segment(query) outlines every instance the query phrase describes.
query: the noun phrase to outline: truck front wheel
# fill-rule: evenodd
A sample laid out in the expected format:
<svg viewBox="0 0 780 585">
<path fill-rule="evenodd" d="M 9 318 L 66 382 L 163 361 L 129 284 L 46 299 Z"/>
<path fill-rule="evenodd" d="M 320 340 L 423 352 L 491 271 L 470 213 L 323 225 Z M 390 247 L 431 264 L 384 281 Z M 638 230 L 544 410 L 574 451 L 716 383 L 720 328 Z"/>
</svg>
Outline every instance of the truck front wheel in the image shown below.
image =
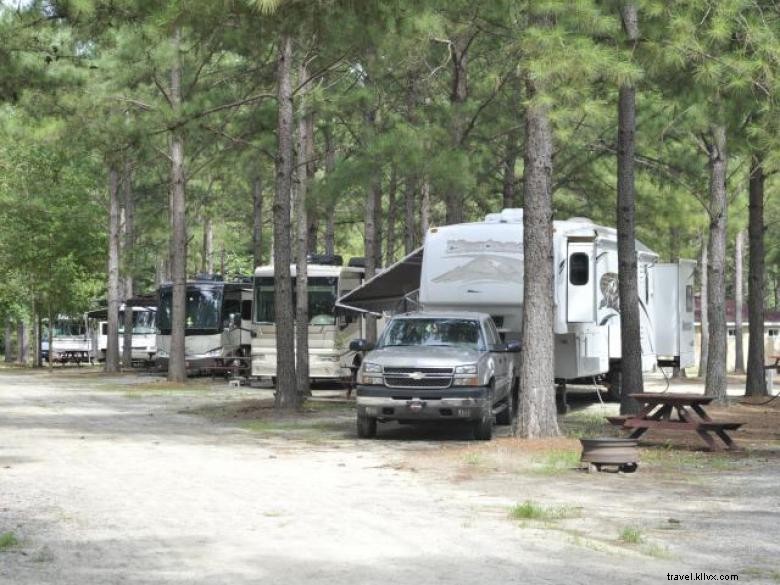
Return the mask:
<svg viewBox="0 0 780 585">
<path fill-rule="evenodd" d="M 493 431 L 493 419 L 492 412 L 486 411 L 481 418 L 472 423 L 474 438 L 480 441 L 489 441 L 492 439 Z"/>
<path fill-rule="evenodd" d="M 373 438 L 376 436 L 377 428 L 377 420 L 376 418 L 363 415 L 357 415 L 357 433 L 359 438 Z"/>
</svg>

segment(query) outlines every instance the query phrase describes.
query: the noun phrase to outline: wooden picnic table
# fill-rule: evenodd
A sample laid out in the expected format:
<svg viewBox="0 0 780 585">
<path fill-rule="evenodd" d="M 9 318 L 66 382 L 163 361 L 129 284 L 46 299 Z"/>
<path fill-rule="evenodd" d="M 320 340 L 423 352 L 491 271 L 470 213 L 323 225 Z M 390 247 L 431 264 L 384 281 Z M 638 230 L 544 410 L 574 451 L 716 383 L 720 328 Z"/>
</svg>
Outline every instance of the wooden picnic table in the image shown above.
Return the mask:
<svg viewBox="0 0 780 585">
<path fill-rule="evenodd" d="M 724 443 L 727 449 L 738 448 L 726 431 L 737 429 L 745 423 L 714 421 L 706 412 L 704 407 L 712 402 L 714 397 L 687 393 L 635 393 L 629 395 L 645 406 L 636 415 L 630 416 L 607 417 L 610 423 L 631 431 L 629 438 L 637 439 L 650 429 L 658 429 L 696 432 L 712 450 L 719 450 L 720 446 L 713 437 L 713 433 Z M 677 417 L 671 417 L 674 412 Z"/>
</svg>

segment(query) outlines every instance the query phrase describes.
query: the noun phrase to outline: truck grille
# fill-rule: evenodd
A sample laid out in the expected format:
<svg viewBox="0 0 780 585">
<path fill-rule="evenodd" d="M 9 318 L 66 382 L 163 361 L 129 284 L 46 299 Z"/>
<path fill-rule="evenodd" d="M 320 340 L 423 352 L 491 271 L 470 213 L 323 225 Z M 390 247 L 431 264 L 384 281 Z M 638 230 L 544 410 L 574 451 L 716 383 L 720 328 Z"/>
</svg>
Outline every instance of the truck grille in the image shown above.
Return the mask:
<svg viewBox="0 0 780 585">
<path fill-rule="evenodd" d="M 417 388 L 440 389 L 448 388 L 452 382 L 452 378 L 453 368 L 419 368 L 397 367 L 384 367 L 385 381 L 385 386 L 393 388 Z"/>
</svg>

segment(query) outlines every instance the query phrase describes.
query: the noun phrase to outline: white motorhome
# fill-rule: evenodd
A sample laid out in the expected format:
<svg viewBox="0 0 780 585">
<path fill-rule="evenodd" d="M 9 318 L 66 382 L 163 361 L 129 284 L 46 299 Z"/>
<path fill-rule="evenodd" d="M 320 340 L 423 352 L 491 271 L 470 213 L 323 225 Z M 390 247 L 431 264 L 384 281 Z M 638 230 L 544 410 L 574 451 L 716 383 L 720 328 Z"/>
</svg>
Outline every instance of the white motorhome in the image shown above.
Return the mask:
<svg viewBox="0 0 780 585">
<path fill-rule="evenodd" d="M 251 279 L 247 277 L 226 283 L 216 277 L 202 276 L 186 283 L 186 305 L 185 354 L 186 366 L 189 371 L 212 371 L 234 366 L 243 370 L 250 353 L 252 298 Z M 167 370 L 170 355 L 172 300 L 172 283 L 160 286 L 157 316 L 157 329 L 155 362 L 159 368 Z"/>
<path fill-rule="evenodd" d="M 79 364 L 83 362 L 89 363 L 91 358 L 92 350 L 91 340 L 87 332 L 87 318 L 77 318 L 61 315 L 56 318 L 50 330 L 49 356 L 53 362 L 67 363 L 72 362 Z"/>
<path fill-rule="evenodd" d="M 407 310 L 409 304 L 417 303 L 426 311 L 479 311 L 491 314 L 505 341 L 521 339 L 523 295 L 523 240 L 522 209 L 505 209 L 501 213 L 489 214 L 484 221 L 430 228 L 422 247 L 362 286 L 339 299 L 339 306 L 374 312 Z M 554 286 L 555 375 L 559 382 L 600 379 L 614 382 L 620 370 L 621 347 L 618 284 L 617 235 L 615 229 L 598 225 L 584 218 L 553 222 Z M 638 279 L 643 371 L 653 370 L 660 356 L 663 365 L 690 366 L 693 362 L 693 263 L 684 261 L 673 265 L 658 264 L 658 255 L 637 240 Z"/>
<path fill-rule="evenodd" d="M 132 362 L 137 363 L 145 363 L 153 361 L 156 351 L 156 307 L 146 305 L 129 307 L 133 314 L 132 345 Z M 105 361 L 107 348 L 108 335 L 107 308 L 90 311 L 88 315 L 90 326 L 89 331 L 92 342 L 92 360 L 98 362 Z M 119 312 L 119 353 L 121 358 L 124 345 L 124 314 L 128 307 L 122 303 Z"/>
<path fill-rule="evenodd" d="M 307 268 L 309 319 L 309 356 L 310 378 L 314 380 L 349 381 L 352 377 L 356 354 L 348 348 L 351 341 L 361 336 L 364 320 L 360 314 L 336 310 L 336 300 L 359 286 L 363 279 L 365 269 L 361 266 L 342 266 L 340 257 L 313 257 Z M 277 366 L 276 333 L 274 313 L 274 265 L 267 265 L 256 268 L 254 282 L 254 336 L 252 340 L 251 377 L 275 379 Z M 293 298 L 295 294 L 296 266 L 292 265 L 291 270 Z"/>
</svg>

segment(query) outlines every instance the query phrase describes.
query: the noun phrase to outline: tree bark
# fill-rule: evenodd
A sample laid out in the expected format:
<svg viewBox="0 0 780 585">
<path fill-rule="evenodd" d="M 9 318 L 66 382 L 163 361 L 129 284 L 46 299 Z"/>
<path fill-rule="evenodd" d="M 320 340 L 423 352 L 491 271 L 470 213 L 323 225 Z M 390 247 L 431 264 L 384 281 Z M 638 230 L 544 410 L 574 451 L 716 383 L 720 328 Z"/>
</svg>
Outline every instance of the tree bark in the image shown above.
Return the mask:
<svg viewBox="0 0 780 585">
<path fill-rule="evenodd" d="M 421 199 L 420 222 L 420 242 L 424 243 L 428 231 L 430 227 L 431 206 L 430 195 L 430 182 L 426 179 L 422 181 L 421 188 Z"/>
<path fill-rule="evenodd" d="M 168 381 L 180 383 L 186 381 L 185 344 L 186 310 L 186 260 L 187 254 L 184 143 L 184 138 L 180 128 L 172 129 L 170 138 L 171 162 L 171 228 L 170 253 L 172 288 L 171 334 Z M 172 40 L 174 59 L 174 63 L 171 69 L 170 101 L 174 116 L 179 116 L 181 109 L 181 78 L 180 29 L 176 27 Z"/>
<path fill-rule="evenodd" d="M 416 248 L 416 238 L 417 216 L 415 212 L 415 207 L 416 199 L 415 195 L 417 180 L 412 176 L 406 176 L 404 186 L 404 247 L 405 255 L 409 254 Z"/>
<path fill-rule="evenodd" d="M 765 376 L 764 363 L 765 275 L 764 224 L 764 187 L 765 179 L 762 157 L 754 154 L 751 159 L 749 183 L 749 225 L 748 229 L 749 247 L 748 302 L 749 311 L 748 322 L 749 330 L 746 395 L 751 396 L 765 396 L 768 392 Z"/>
<path fill-rule="evenodd" d="M 252 247 L 254 267 L 261 266 L 263 262 L 262 233 L 263 227 L 263 197 L 262 182 L 260 176 L 256 176 L 252 182 L 253 208 L 253 220 Z"/>
<path fill-rule="evenodd" d="M 700 355 L 698 377 L 704 378 L 706 374 L 706 365 L 708 360 L 709 338 L 708 301 L 708 241 L 706 236 L 702 234 L 700 269 L 699 267 L 700 281 Z"/>
<path fill-rule="evenodd" d="M 469 90 L 468 79 L 468 73 L 469 47 L 472 39 L 470 31 L 469 34 L 460 35 L 451 40 L 450 45 L 451 64 L 453 68 L 452 87 L 450 96 L 451 110 L 451 147 L 454 153 L 462 148 L 464 130 L 464 105 L 468 97 Z M 446 224 L 453 224 L 462 223 L 464 216 L 463 209 L 464 200 L 463 193 L 449 185 L 444 192 L 446 215 Z"/>
<path fill-rule="evenodd" d="M 516 196 L 516 174 L 515 170 L 517 159 L 519 154 L 518 143 L 518 132 L 514 130 L 510 130 L 507 135 L 507 139 L 502 164 L 503 168 L 502 187 L 503 209 L 513 208 L 517 205 Z"/>
<path fill-rule="evenodd" d="M 716 125 L 711 128 L 711 142 L 709 146 L 710 181 L 709 217 L 710 221 L 709 238 L 708 297 L 709 345 L 705 385 L 705 395 L 714 397 L 719 402 L 726 401 L 727 381 L 726 375 L 727 343 L 727 330 L 725 306 L 725 293 L 726 285 L 725 276 L 728 203 L 726 189 L 727 165 L 726 140 L 726 128 L 722 125 Z"/>
<path fill-rule="evenodd" d="M 335 254 L 335 213 L 337 201 L 337 197 L 332 197 L 328 202 L 326 209 L 326 220 L 324 250 L 326 255 L 331 255 Z M 335 145 L 330 128 L 326 126 L 324 131 L 325 149 L 325 166 L 326 176 L 330 178 L 335 169 L 336 163 L 336 152 Z"/>
<path fill-rule="evenodd" d="M 396 248 L 396 216 L 397 173 L 394 163 L 391 168 L 390 180 L 388 187 L 387 222 L 385 255 L 385 266 L 389 266 L 395 262 Z"/>
<path fill-rule="evenodd" d="M 366 199 L 364 219 L 364 244 L 365 266 L 365 280 L 372 278 L 376 273 L 377 264 L 376 259 L 376 212 L 381 200 L 381 184 L 376 177 L 371 179 Z M 377 336 L 377 326 L 376 319 L 371 315 L 366 315 L 365 319 L 366 339 L 375 343 Z"/>
<path fill-rule="evenodd" d="M 134 196 L 132 181 L 132 169 L 130 164 L 126 163 L 123 183 L 124 217 L 124 243 L 121 257 L 124 268 L 124 296 L 125 300 L 123 346 L 122 351 L 122 366 L 127 367 L 132 366 L 133 310 L 128 306 L 128 302 L 134 295 L 134 264 L 133 260 L 135 237 L 134 217 L 135 213 Z"/>
<path fill-rule="evenodd" d="M 553 302 L 551 292 L 553 288 L 552 176 L 553 137 L 547 106 L 539 99 L 540 89 L 532 76 L 528 75 L 526 81 L 528 102 L 525 115 L 523 241 L 524 263 L 522 348 L 520 371 L 520 384 L 519 433 L 525 437 L 550 437 L 560 434 L 556 415 L 554 371 Z M 536 25 L 549 26 L 549 18 L 536 16 L 534 20 Z"/>
<path fill-rule="evenodd" d="M 120 175 L 115 165 L 110 164 L 108 171 L 109 213 L 108 240 L 108 263 L 107 272 L 108 276 L 107 291 L 107 336 L 106 357 L 104 367 L 105 371 L 111 373 L 119 371 L 119 348 L 118 327 L 119 309 L 121 301 L 119 266 L 120 229 Z"/>
<path fill-rule="evenodd" d="M 742 317 L 743 305 L 743 256 L 744 229 L 737 233 L 735 245 L 735 282 L 734 286 L 735 300 L 735 373 L 740 374 L 745 374 L 743 343 L 743 321 Z"/>
<path fill-rule="evenodd" d="M 210 215 L 204 215 L 203 229 L 202 250 L 201 272 L 208 274 L 213 274 L 214 270 L 214 264 L 213 260 L 214 256 L 213 245 L 213 222 Z"/>
<path fill-rule="evenodd" d="M 296 387 L 294 321 L 292 286 L 290 270 L 291 260 L 291 237 L 290 204 L 293 167 L 293 96 L 291 75 L 292 61 L 292 40 L 289 33 L 283 33 L 279 40 L 277 62 L 277 99 L 278 105 L 277 132 L 276 180 L 273 210 L 274 224 L 274 280 L 275 292 L 274 315 L 276 327 L 277 367 L 277 382 L 274 407 L 280 410 L 293 410 L 298 408 L 300 397 Z"/>
<path fill-rule="evenodd" d="M 14 361 L 13 346 L 13 323 L 9 317 L 5 320 L 4 343 L 4 363 L 11 363 Z"/>
<path fill-rule="evenodd" d="M 643 392 L 642 353 L 640 331 L 640 317 L 635 225 L 635 189 L 634 170 L 636 115 L 636 90 L 633 85 L 623 84 L 619 89 L 618 105 L 617 168 L 617 223 L 619 286 L 621 338 L 621 387 L 631 391 L 621 392 L 620 414 L 636 414 L 641 406 L 629 394 Z M 637 6 L 632 3 L 625 3 L 621 9 L 622 25 L 631 46 L 639 40 Z"/>
<path fill-rule="evenodd" d="M 307 109 L 305 84 L 308 79 L 308 72 L 305 65 L 301 65 L 298 82 L 303 86 L 300 96 L 300 108 L 298 130 L 298 148 L 296 196 L 295 208 L 297 223 L 296 309 L 296 376 L 298 393 L 302 396 L 310 395 L 309 380 L 309 350 L 308 346 L 309 330 L 308 287 L 308 267 L 307 263 L 309 226 L 307 210 L 307 187 L 309 179 L 309 172 L 311 149 L 311 142 L 308 133 L 313 130 L 312 115 Z"/>
<path fill-rule="evenodd" d="M 28 358 L 27 329 L 24 319 L 19 319 L 17 326 L 17 351 L 16 355 L 17 359 L 17 364 L 22 365 L 27 365 Z"/>
</svg>

